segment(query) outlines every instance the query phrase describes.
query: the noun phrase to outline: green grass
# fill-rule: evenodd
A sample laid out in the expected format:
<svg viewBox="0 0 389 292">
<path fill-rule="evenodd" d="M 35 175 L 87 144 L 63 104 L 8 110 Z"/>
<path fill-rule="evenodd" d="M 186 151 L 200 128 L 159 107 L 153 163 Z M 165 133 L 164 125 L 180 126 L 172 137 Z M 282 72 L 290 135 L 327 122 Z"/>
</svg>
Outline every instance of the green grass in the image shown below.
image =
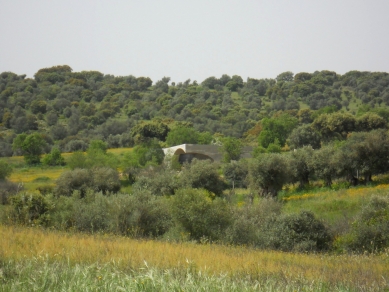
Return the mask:
<svg viewBox="0 0 389 292">
<path fill-rule="evenodd" d="M 359 290 L 358 286 L 346 285 L 341 283 L 333 285 L 320 281 L 290 278 L 286 275 L 282 277 L 271 277 L 264 275 L 258 279 L 253 280 L 249 277 L 233 278 L 229 277 L 224 274 L 209 275 L 198 271 L 189 265 L 186 270 L 174 269 L 161 270 L 148 267 L 146 262 L 143 268 L 137 270 L 121 269 L 113 262 L 106 264 L 79 265 L 72 265 L 68 263 L 56 262 L 46 257 L 40 257 L 16 262 L 4 260 L 0 262 L 0 291 L 121 291 L 250 291 L 346 291 Z M 371 291 L 379 291 L 379 286 L 373 287 Z"/>
<path fill-rule="evenodd" d="M 25 191 L 36 192 L 39 187 L 46 185 L 54 186 L 56 179 L 65 171 L 70 169 L 66 166 L 50 166 L 38 165 L 28 166 L 24 161 L 23 156 L 16 156 L 10 157 L 2 158 L 13 167 L 13 172 L 9 178 L 9 180 L 13 182 L 22 184 Z M 132 148 L 116 148 L 114 149 L 108 149 L 107 153 L 113 153 L 116 157 L 121 158 L 128 152 L 132 151 Z M 73 153 L 61 153 L 66 162 Z M 124 185 L 123 191 L 127 191 L 131 189 L 130 187 Z"/>
</svg>

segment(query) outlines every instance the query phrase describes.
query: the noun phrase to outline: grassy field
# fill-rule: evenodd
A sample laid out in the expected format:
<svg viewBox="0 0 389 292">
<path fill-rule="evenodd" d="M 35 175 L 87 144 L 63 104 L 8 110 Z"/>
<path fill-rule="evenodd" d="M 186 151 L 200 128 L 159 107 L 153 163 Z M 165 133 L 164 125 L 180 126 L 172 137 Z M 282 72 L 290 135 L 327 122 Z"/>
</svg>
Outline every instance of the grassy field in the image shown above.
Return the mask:
<svg viewBox="0 0 389 292">
<path fill-rule="evenodd" d="M 70 169 L 66 166 L 61 166 L 49 167 L 41 165 L 37 166 L 28 166 L 26 165 L 22 156 L 16 156 L 10 157 L 1 158 L 13 166 L 13 172 L 9 178 L 10 181 L 20 184 L 26 190 L 32 192 L 38 192 L 37 189 L 38 188 L 45 185 L 55 186 L 55 180 L 65 171 Z M 126 152 L 132 151 L 132 148 L 118 148 L 114 149 L 109 149 L 108 152 L 113 154 L 119 158 L 119 159 L 123 157 Z M 73 153 L 62 153 L 62 155 L 66 161 Z"/>
<path fill-rule="evenodd" d="M 389 288 L 389 252 L 378 255 L 358 255 L 297 254 L 268 251 L 261 251 L 243 247 L 234 247 L 217 245 L 134 240 L 110 235 L 92 235 L 63 233 L 32 228 L 0 226 L 0 275 L 1 291 L 64 290 L 77 290 L 94 289 L 107 291 L 111 289 L 121 290 L 153 291 L 158 290 L 169 291 L 209 291 L 206 287 L 213 287 L 215 291 L 241 291 L 245 289 L 249 291 L 259 290 L 272 291 L 322 291 L 347 290 L 364 291 L 370 290 L 381 291 Z"/>
</svg>

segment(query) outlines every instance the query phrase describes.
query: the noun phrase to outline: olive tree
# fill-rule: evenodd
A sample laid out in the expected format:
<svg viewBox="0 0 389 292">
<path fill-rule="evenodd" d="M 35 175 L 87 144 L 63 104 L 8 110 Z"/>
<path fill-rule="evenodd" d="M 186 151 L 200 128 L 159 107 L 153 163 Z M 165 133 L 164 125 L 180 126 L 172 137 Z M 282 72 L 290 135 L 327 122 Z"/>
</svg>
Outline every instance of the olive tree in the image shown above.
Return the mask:
<svg viewBox="0 0 389 292">
<path fill-rule="evenodd" d="M 260 193 L 265 196 L 277 196 L 277 193 L 282 189 L 283 185 L 290 181 L 291 175 L 287 159 L 284 155 L 276 153 L 272 153 L 268 154 L 262 154 L 257 158 L 252 160 L 249 165 L 249 174 L 250 188 L 254 190 L 260 190 Z"/>
</svg>

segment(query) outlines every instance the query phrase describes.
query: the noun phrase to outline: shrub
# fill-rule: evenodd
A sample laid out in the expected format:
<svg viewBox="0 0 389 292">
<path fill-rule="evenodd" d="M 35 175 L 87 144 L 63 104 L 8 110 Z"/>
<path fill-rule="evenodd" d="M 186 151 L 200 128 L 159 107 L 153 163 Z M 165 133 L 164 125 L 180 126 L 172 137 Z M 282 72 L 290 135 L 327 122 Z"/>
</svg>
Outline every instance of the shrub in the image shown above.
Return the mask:
<svg viewBox="0 0 389 292">
<path fill-rule="evenodd" d="M 189 233 L 190 238 L 197 240 L 204 238 L 211 240 L 215 240 L 220 239 L 225 230 L 228 226 L 230 222 L 230 215 L 231 215 L 226 202 L 219 198 L 213 199 L 212 194 L 203 189 L 179 189 L 176 193 L 172 200 L 172 213 L 174 221 L 181 226 L 182 226 L 185 231 Z"/>
<path fill-rule="evenodd" d="M 274 220 L 269 226 L 266 240 L 269 248 L 278 249 L 284 251 L 321 251 L 329 249 L 332 239 L 325 225 L 314 216 L 313 213 L 306 211 L 302 211 L 298 214 L 291 214 L 283 215 L 274 219 Z"/>
<path fill-rule="evenodd" d="M 389 199 L 385 197 L 373 197 L 369 202 L 356 217 L 354 222 L 352 225 L 352 229 L 350 233 L 343 236 L 336 242 L 338 248 L 344 250 L 360 252 L 379 252 L 389 247 Z"/>
<path fill-rule="evenodd" d="M 168 169 L 158 168 L 153 167 L 150 167 L 140 170 L 135 174 L 134 169 L 129 175 L 130 180 L 134 180 L 133 174 L 136 175 L 136 181 L 133 185 L 133 189 L 144 190 L 148 190 L 151 194 L 156 195 L 173 195 L 180 184 L 179 180 L 175 172 Z"/>
<path fill-rule="evenodd" d="M 80 191 L 81 197 L 85 196 L 87 189 L 93 187 L 93 178 L 90 171 L 85 169 L 76 169 L 71 171 L 67 171 L 61 174 L 61 175 L 56 182 L 56 186 L 54 191 L 57 196 L 70 196 L 75 190 Z"/>
<path fill-rule="evenodd" d="M 226 185 L 219 175 L 218 170 L 218 165 L 208 160 L 200 160 L 194 159 L 190 164 L 186 164 L 183 169 L 180 175 L 180 184 L 186 188 L 190 188 L 205 189 L 213 193 L 218 196 L 222 195 L 223 191 L 226 187 Z"/>
<path fill-rule="evenodd" d="M 157 237 L 163 235 L 171 226 L 171 216 L 168 204 L 165 198 L 151 195 L 150 192 L 144 191 L 136 192 L 130 195 L 122 194 L 114 195 L 109 197 L 109 209 L 110 225 L 109 230 L 112 232 L 135 237 Z"/>
<path fill-rule="evenodd" d="M 81 140 L 70 140 L 64 147 L 64 151 L 67 152 L 84 151 L 88 148 L 88 144 L 85 141 Z"/>
<path fill-rule="evenodd" d="M 95 232 L 107 230 L 109 225 L 108 210 L 108 203 L 106 198 L 100 193 L 96 193 L 92 190 L 88 190 L 85 194 L 83 199 L 74 201 L 72 213 L 72 218 L 74 226 L 76 230 L 90 232 L 94 233 Z"/>
<path fill-rule="evenodd" d="M 65 163 L 64 158 L 63 158 L 59 149 L 55 147 L 53 147 L 50 154 L 48 154 L 42 159 L 42 163 L 45 165 L 54 166 L 61 166 L 65 165 Z"/>
<path fill-rule="evenodd" d="M 82 152 L 78 151 L 76 151 L 68 158 L 67 163 L 70 168 L 71 169 L 73 170 L 77 168 L 86 168 L 88 167 L 86 155 Z"/>
<path fill-rule="evenodd" d="M 2 204 L 4 205 L 8 203 L 8 198 L 13 195 L 15 194 L 22 189 L 22 187 L 12 182 L 5 180 L 0 180 L 0 204 Z"/>
<path fill-rule="evenodd" d="M 249 204 L 239 207 L 235 207 L 232 211 L 231 223 L 226 232 L 225 239 L 228 243 L 237 244 L 252 245 L 260 247 L 264 247 L 265 245 L 263 233 L 267 232 L 266 231 L 267 222 L 281 213 L 282 204 L 272 198 L 262 198 L 257 205 Z"/>
<path fill-rule="evenodd" d="M 53 192 L 58 196 L 70 196 L 75 191 L 79 191 L 81 196 L 84 197 L 88 189 L 96 191 L 100 191 L 104 194 L 107 194 L 109 192 L 118 192 L 120 189 L 120 183 L 119 176 L 117 171 L 111 168 L 107 167 L 97 167 L 90 170 L 84 169 L 77 169 L 70 171 L 65 172 L 57 179 L 56 186 Z"/>
<path fill-rule="evenodd" d="M 51 207 L 48 201 L 40 194 L 19 194 L 10 198 L 10 202 L 13 207 L 11 215 L 12 219 L 17 223 L 25 225 L 47 225 L 49 221 L 49 211 Z"/>
<path fill-rule="evenodd" d="M 0 160 L 0 181 L 5 179 L 10 176 L 12 172 L 12 168 L 6 161 Z"/>
<path fill-rule="evenodd" d="M 115 193 L 119 191 L 121 186 L 118 171 L 109 167 L 97 167 L 92 169 L 93 183 L 93 188 L 95 191 L 102 192 L 105 196 L 108 192 L 112 192 Z"/>
</svg>

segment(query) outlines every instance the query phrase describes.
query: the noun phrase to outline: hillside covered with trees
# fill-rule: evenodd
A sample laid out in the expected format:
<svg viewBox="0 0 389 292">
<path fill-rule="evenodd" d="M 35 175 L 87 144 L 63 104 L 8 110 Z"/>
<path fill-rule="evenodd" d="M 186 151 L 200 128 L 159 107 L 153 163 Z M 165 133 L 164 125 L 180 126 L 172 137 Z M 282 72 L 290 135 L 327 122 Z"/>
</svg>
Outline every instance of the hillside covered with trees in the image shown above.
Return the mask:
<svg viewBox="0 0 389 292">
<path fill-rule="evenodd" d="M 211 143 L 222 137 L 242 138 L 243 143 L 255 146 L 259 145 L 266 148 L 272 143 L 284 147 L 287 139 L 297 127 L 300 134 L 313 129 L 310 137 L 314 148 L 323 140 L 345 138 L 349 132 L 385 128 L 389 118 L 389 73 L 351 71 L 343 75 L 330 71 L 317 71 L 313 73 L 299 73 L 283 72 L 274 79 L 259 79 L 249 78 L 245 81 L 239 76 L 210 77 L 200 82 L 188 80 L 176 83 L 165 77 L 155 82 L 146 77 L 106 75 L 97 71 L 74 72 L 68 65 L 41 69 L 31 78 L 9 72 L 0 73 L 0 156 L 10 156 L 22 153 L 11 146 L 18 134 L 40 133 L 46 144 L 45 152 L 49 152 L 55 144 L 62 153 L 87 149 L 91 140 L 103 140 L 112 148 L 132 146 L 141 142 L 143 138 L 155 138 L 164 146 L 180 143 Z M 169 132 L 177 128 L 185 128 L 179 133 L 170 135 L 187 138 L 166 140 Z M 294 148 L 307 142 L 293 139 L 287 144 Z"/>
</svg>

